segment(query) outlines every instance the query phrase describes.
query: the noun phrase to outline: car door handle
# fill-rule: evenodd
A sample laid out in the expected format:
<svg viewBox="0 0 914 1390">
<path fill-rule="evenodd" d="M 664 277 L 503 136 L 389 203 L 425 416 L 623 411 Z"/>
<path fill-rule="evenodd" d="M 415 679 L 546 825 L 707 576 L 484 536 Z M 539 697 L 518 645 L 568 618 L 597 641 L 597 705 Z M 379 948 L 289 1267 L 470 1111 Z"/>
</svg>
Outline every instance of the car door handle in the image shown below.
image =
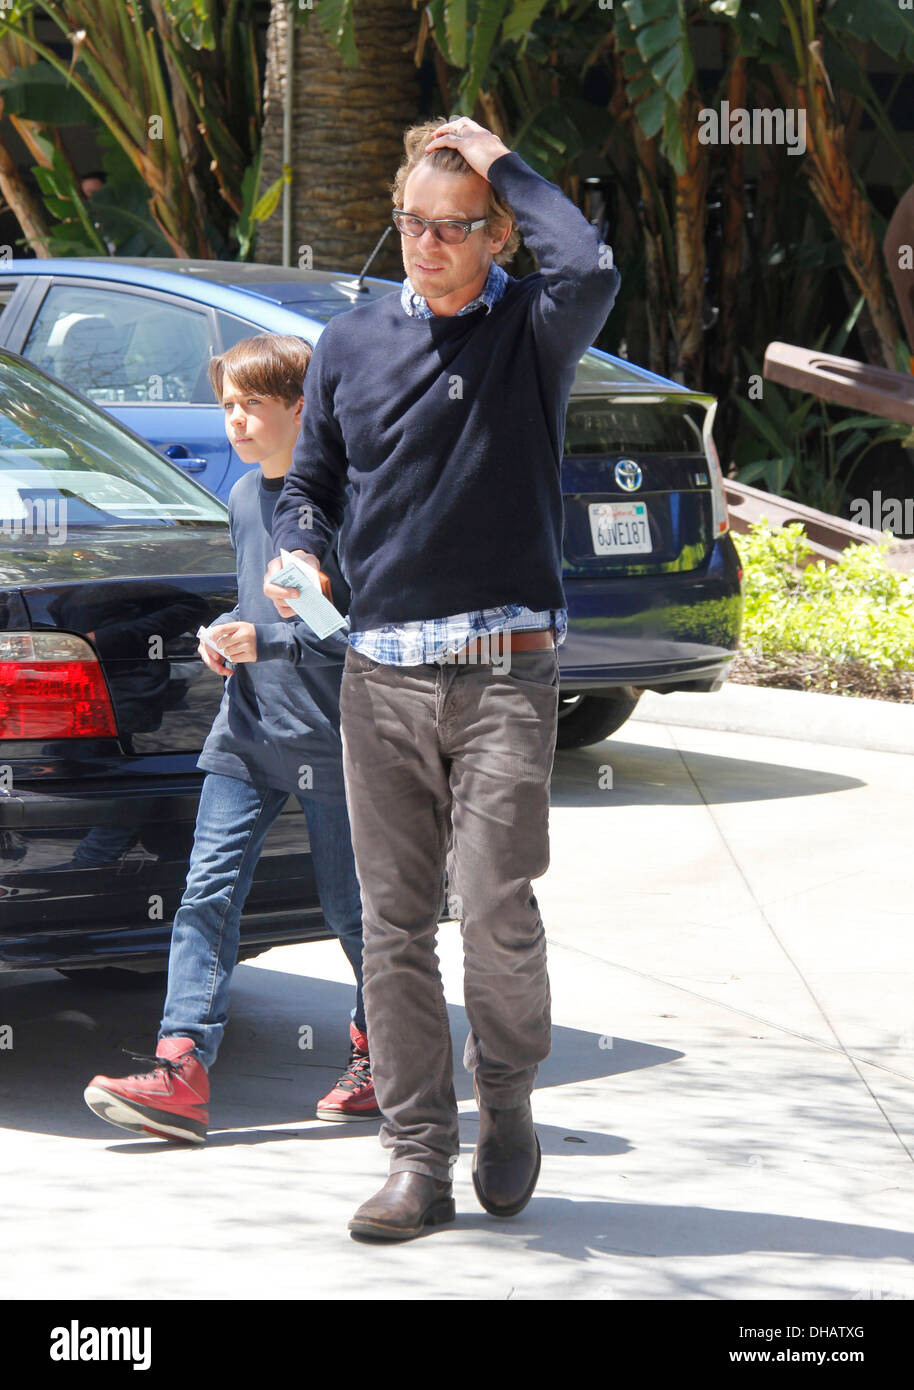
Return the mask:
<svg viewBox="0 0 914 1390">
<path fill-rule="evenodd" d="M 208 465 L 208 459 L 204 457 L 192 456 L 187 452 L 186 446 L 175 444 L 166 447 L 161 451 L 165 456 L 188 472 L 200 472 Z"/>
</svg>

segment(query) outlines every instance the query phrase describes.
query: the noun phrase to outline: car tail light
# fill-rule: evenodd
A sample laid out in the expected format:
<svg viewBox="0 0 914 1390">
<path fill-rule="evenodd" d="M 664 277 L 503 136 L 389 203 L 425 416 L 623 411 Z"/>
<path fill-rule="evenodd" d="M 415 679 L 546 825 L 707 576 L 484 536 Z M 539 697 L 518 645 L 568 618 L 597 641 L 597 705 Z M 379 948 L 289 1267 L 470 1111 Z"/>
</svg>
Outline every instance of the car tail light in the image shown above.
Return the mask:
<svg viewBox="0 0 914 1390">
<path fill-rule="evenodd" d="M 96 656 L 86 641 L 74 635 L 54 633 L 0 632 L 0 739 L 117 737 L 116 724 L 105 680 Z"/>
<path fill-rule="evenodd" d="M 711 404 L 706 413 L 702 428 L 704 452 L 708 462 L 712 491 L 712 527 L 715 538 L 727 532 L 729 525 L 722 469 L 712 434 L 713 425 L 717 409 L 717 401 Z"/>
</svg>

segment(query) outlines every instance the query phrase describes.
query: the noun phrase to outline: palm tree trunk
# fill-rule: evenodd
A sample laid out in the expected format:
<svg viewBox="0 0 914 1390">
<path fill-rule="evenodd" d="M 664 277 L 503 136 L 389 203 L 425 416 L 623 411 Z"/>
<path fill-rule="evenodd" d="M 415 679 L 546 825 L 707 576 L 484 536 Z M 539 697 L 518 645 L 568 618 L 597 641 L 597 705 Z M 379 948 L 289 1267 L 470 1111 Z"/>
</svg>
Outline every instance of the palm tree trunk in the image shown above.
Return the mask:
<svg viewBox="0 0 914 1390">
<path fill-rule="evenodd" d="M 19 223 L 20 227 L 32 250 L 37 257 L 48 257 L 50 253 L 47 248 L 48 229 L 42 206 L 22 180 L 16 165 L 5 145 L 0 139 L 0 191 Z"/>
<path fill-rule="evenodd" d="M 611 31 L 592 56 L 595 62 L 599 53 L 605 49 L 616 66 L 616 76 L 607 113 L 607 134 L 599 148 L 599 155 L 615 178 L 618 190 L 615 209 L 615 222 L 609 227 L 609 240 L 619 259 L 630 265 L 637 262 L 638 253 L 641 248 L 645 263 L 644 278 L 646 286 L 648 277 L 646 249 L 649 235 L 646 223 L 644 189 L 638 177 L 640 166 L 633 131 L 638 124 L 626 94 L 614 35 Z M 624 346 L 624 355 L 634 362 L 652 362 L 650 308 L 647 295 L 641 294 L 623 297 L 623 305 L 614 309 L 624 308 L 624 320 L 620 336 Z"/>
<path fill-rule="evenodd" d="M 726 147 L 722 204 L 722 245 L 719 295 L 720 313 L 716 334 L 718 349 L 716 366 L 718 379 L 717 390 L 728 395 L 734 383 L 737 326 L 745 234 L 746 207 L 745 184 L 745 145 L 731 142 Z M 727 98 L 730 110 L 746 107 L 747 85 L 747 69 L 745 57 L 737 56 L 733 59 L 727 85 Z"/>
<path fill-rule="evenodd" d="M 662 196 L 658 182 L 657 157 L 657 137 L 649 139 L 643 134 L 638 119 L 633 119 L 631 125 L 637 159 L 637 172 L 644 229 L 645 267 L 650 369 L 665 376 L 669 371 L 670 323 L 673 298 L 670 271 L 666 258 L 657 202 Z"/>
<path fill-rule="evenodd" d="M 694 90 L 688 90 L 679 105 L 679 123 L 686 160 L 685 171 L 675 176 L 675 235 L 677 275 L 675 338 L 679 352 L 678 376 L 684 384 L 697 388 L 703 384 L 703 335 L 702 324 L 706 259 L 705 235 L 708 162 L 706 150 L 698 141 L 700 98 Z"/>
<path fill-rule="evenodd" d="M 44 258 L 50 256 L 47 247 L 48 226 L 44 208 L 22 179 L 15 162 L 5 145 L 0 140 L 0 191 L 19 223 L 21 229 L 35 255 Z M 36 56 L 29 47 L 13 35 L 6 35 L 0 43 L 0 76 L 6 78 L 18 67 L 24 67 L 36 61 Z M 49 161 L 38 145 L 39 126 L 14 114 L 9 116 L 10 123 L 36 163 L 46 165 Z M 0 98 L 0 115 L 4 114 L 4 102 Z"/>
<path fill-rule="evenodd" d="M 314 268 L 358 271 L 391 218 L 390 186 L 403 151 L 403 130 L 420 118 L 418 77 L 414 59 L 417 15 L 410 0 L 360 0 L 355 10 L 355 36 L 360 65 L 348 69 L 312 20 L 308 28 L 296 25 L 294 37 L 293 94 L 292 223 L 293 262 L 301 263 L 306 248 L 310 248 Z M 273 0 L 269 25 L 263 135 L 262 188 L 274 183 L 282 175 L 282 117 L 285 86 L 285 28 L 288 13 L 284 0 Z M 256 259 L 278 264 L 282 253 L 282 220 L 277 213 L 259 228 Z M 371 275 L 402 276 L 398 241 L 390 237 L 372 266 Z"/>
<path fill-rule="evenodd" d="M 808 150 L 806 156 L 811 188 L 841 245 L 847 268 L 865 298 L 879 342 L 882 364 L 894 370 L 896 366 L 896 346 L 900 339 L 900 327 L 887 290 L 878 243 L 872 227 L 872 209 L 851 166 L 845 131 L 824 65 L 820 40 L 814 39 L 804 48 L 800 83 L 796 86 L 781 69 L 773 69 L 783 100 L 792 101 L 806 112 Z"/>
</svg>

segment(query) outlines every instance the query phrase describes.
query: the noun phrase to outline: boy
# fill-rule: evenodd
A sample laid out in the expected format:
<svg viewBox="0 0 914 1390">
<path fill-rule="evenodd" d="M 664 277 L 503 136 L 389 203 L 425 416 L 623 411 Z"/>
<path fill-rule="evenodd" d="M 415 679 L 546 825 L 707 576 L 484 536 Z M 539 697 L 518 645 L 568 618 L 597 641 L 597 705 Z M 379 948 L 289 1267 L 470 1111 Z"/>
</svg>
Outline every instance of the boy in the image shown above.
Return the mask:
<svg viewBox="0 0 914 1390">
<path fill-rule="evenodd" d="M 201 638 L 198 653 L 212 672 L 227 678 L 221 706 L 197 764 L 205 773 L 186 888 L 173 925 L 166 997 L 152 1072 L 118 1079 L 97 1075 L 84 1092 L 87 1105 L 102 1118 L 129 1130 L 175 1140 L 204 1143 L 208 1122 L 209 1078 L 226 1023 L 229 985 L 238 950 L 240 917 L 266 835 L 291 793 L 297 796 L 306 817 L 318 890 L 326 922 L 338 935 L 356 976 L 357 996 L 350 1023 L 351 1063 L 332 1090 L 317 1105 L 319 1119 L 354 1120 L 379 1117 L 371 1075 L 361 984 L 362 920 L 360 890 L 353 857 L 342 770 L 339 694 L 347 641 L 343 632 L 319 641 L 299 618 L 277 622 L 275 608 L 262 592 L 262 575 L 273 552 L 270 523 L 299 431 L 303 404 L 302 386 L 313 349 L 294 335 L 263 334 L 241 341 L 209 363 L 210 382 L 223 404 L 227 438 L 250 471 L 233 486 L 229 499 L 230 530 L 237 558 L 238 605 L 210 626 L 211 645 Z"/>
</svg>

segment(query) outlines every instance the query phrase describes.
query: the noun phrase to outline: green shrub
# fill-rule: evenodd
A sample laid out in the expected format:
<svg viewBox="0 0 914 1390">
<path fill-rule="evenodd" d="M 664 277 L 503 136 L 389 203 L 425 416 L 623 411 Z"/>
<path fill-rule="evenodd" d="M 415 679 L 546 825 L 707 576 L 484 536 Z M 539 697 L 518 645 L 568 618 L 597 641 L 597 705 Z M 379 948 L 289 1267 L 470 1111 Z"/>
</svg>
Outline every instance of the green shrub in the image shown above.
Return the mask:
<svg viewBox="0 0 914 1390">
<path fill-rule="evenodd" d="M 745 535 L 733 535 L 744 569 L 745 609 L 742 643 L 745 650 L 769 657 L 788 652 L 817 654 L 829 666 L 852 661 L 879 671 L 914 670 L 914 578 L 887 566 L 885 557 L 892 543 L 889 538 L 880 545 L 855 544 L 848 547 L 834 566 L 820 560 L 803 568 L 803 559 L 812 551 L 801 523 L 793 523 L 780 530 L 772 530 L 765 517 Z"/>
</svg>

